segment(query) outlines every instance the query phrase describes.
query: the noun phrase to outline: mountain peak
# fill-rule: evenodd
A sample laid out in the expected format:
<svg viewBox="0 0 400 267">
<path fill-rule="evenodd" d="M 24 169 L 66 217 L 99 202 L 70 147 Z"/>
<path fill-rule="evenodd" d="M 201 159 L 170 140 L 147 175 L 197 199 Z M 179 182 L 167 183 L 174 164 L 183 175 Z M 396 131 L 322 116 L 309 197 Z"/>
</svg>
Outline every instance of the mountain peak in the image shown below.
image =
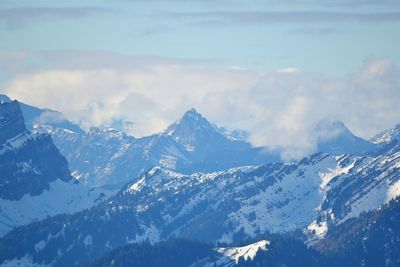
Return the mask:
<svg viewBox="0 0 400 267">
<path fill-rule="evenodd" d="M 199 120 L 197 119 L 205 118 L 194 108 L 190 108 L 192 109 L 187 110 L 182 117 L 181 120 L 184 119 L 190 119 L 188 118 Z"/>
<path fill-rule="evenodd" d="M 217 132 L 214 126 L 195 109 L 193 108 L 184 113 L 184 115 L 177 121 L 168 127 L 166 131 L 167 135 L 182 135 L 180 134 L 186 135 L 198 131 L 208 131 Z"/>
<path fill-rule="evenodd" d="M 11 100 L 7 95 L 1 94 L 0 95 L 0 103 L 3 102 L 11 102 Z"/>
<path fill-rule="evenodd" d="M 353 134 L 346 126 L 343 122 L 336 120 L 326 119 L 319 122 L 314 129 L 317 137 L 318 143 L 318 151 L 326 152 L 333 154 L 342 154 L 363 155 L 373 150 L 375 146 L 367 141 Z"/>
<path fill-rule="evenodd" d="M 342 121 L 329 119 L 325 119 L 318 122 L 315 127 L 315 131 L 319 140 L 324 141 L 331 140 L 336 138 L 340 136 L 346 135 L 350 136 L 353 135 L 350 131 L 345 125 Z"/>
<path fill-rule="evenodd" d="M 188 150 L 192 150 L 196 148 L 198 144 L 205 142 L 207 140 L 215 140 L 215 138 L 219 139 L 222 136 L 213 125 L 196 110 L 197 109 L 192 108 L 184 113 L 184 115 L 177 121 L 168 127 L 163 133 L 164 135 L 171 136 L 174 140 L 188 149 Z"/>
</svg>

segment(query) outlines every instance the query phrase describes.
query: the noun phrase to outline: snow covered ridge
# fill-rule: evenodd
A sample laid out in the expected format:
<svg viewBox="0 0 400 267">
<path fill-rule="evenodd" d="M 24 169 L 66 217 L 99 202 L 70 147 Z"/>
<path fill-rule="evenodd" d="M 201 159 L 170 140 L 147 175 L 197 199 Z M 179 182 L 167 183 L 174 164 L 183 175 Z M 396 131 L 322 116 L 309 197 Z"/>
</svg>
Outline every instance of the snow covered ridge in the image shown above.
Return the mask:
<svg viewBox="0 0 400 267">
<path fill-rule="evenodd" d="M 234 247 L 220 248 L 216 249 L 217 252 L 223 255 L 223 256 L 219 258 L 216 262 L 217 266 L 226 267 L 232 266 L 239 262 L 239 258 L 243 258 L 245 261 L 253 259 L 257 254 L 261 250 L 267 251 L 267 247 L 271 242 L 267 240 L 262 240 L 255 243 L 246 246 L 240 247 Z"/>
<path fill-rule="evenodd" d="M 136 182 L 129 185 L 124 192 L 140 198 L 138 204 L 139 212 L 144 212 L 142 207 L 152 208 L 153 201 L 170 195 L 178 197 L 193 188 L 200 189 L 185 202 L 175 218 L 171 216 L 164 216 L 168 220 L 176 220 L 189 214 L 204 202 L 212 202 L 215 208 L 209 207 L 197 212 L 203 212 L 211 216 L 218 212 L 226 214 L 227 218 L 224 224 L 236 226 L 231 233 L 243 231 L 250 237 L 266 230 L 276 232 L 295 230 L 306 225 L 305 223 L 314 217 L 315 209 L 323 200 L 323 194 L 319 189 L 321 182 L 320 172 L 331 166 L 336 166 L 335 161 L 324 154 L 311 160 L 310 165 L 300 166 L 293 164 L 286 165 L 282 164 L 274 164 L 270 166 L 252 167 L 243 167 L 235 168 L 224 171 L 206 174 L 198 173 L 191 175 L 184 175 L 160 168 L 154 168 Z M 217 209 L 225 202 L 232 203 L 235 209 L 229 208 L 222 210 Z M 230 233 L 220 237 L 222 241 L 231 242 Z M 146 193 L 147 200 L 143 198 Z"/>
<path fill-rule="evenodd" d="M 396 140 L 400 141 L 400 124 L 397 124 L 395 127 L 388 130 L 382 132 L 373 137 L 370 141 L 375 144 L 387 144 L 395 140 Z"/>
<path fill-rule="evenodd" d="M 256 167 L 241 167 L 213 173 L 198 173 L 191 175 L 184 175 L 157 167 L 126 187 L 122 193 L 128 197 L 130 194 L 137 204 L 136 211 L 144 214 L 154 212 L 154 207 L 160 203 L 171 204 L 166 200 L 171 198 L 184 199 L 180 204 L 162 211 L 164 221 L 167 225 L 192 215 L 201 218 L 217 218 L 225 216 L 221 221 L 225 228 L 217 239 L 223 242 L 233 242 L 236 233 L 243 232 L 246 236 L 253 237 L 266 231 L 279 233 L 301 229 L 305 229 L 320 239 L 328 230 L 330 224 L 338 224 L 352 217 L 356 217 L 362 212 L 377 208 L 400 194 L 400 167 L 399 146 L 394 146 L 378 157 L 357 157 L 346 155 L 333 157 L 325 154 L 319 154 L 295 164 L 272 164 Z M 189 221 L 182 228 L 176 229 L 176 233 L 185 232 L 195 222 Z"/>
<path fill-rule="evenodd" d="M 256 147 L 245 141 L 245 133 L 236 132 L 235 137 L 211 123 L 195 110 L 191 109 L 184 114 L 182 118 L 170 125 L 166 130 L 154 135 L 138 138 L 134 138 L 120 131 L 106 127 L 92 128 L 87 133 L 77 132 L 52 125 L 35 124 L 35 130 L 51 134 L 56 145 L 67 159 L 72 173 L 83 184 L 89 187 L 99 187 L 115 189 L 119 189 L 129 182 L 138 177 L 145 171 L 152 167 L 158 166 L 178 172 L 189 174 L 197 172 L 211 172 L 224 170 L 234 167 L 250 165 L 255 166 L 271 162 L 281 162 L 278 150 L 270 151 L 264 148 Z M 316 130 L 320 138 L 318 146 L 318 151 L 335 155 L 346 153 L 354 155 L 364 155 L 376 150 L 378 146 L 354 135 L 340 122 L 334 122 L 321 125 Z"/>
<path fill-rule="evenodd" d="M 160 168 L 154 168 L 142 177 L 138 181 L 127 186 L 123 194 L 131 195 L 137 202 L 137 213 L 151 213 L 154 205 L 172 196 L 179 199 L 182 195 L 186 200 L 181 202 L 171 210 L 166 210 L 162 212 L 164 220 L 168 224 L 189 217 L 197 212 L 197 216 L 207 218 L 226 216 L 221 222 L 223 230 L 217 240 L 225 242 L 232 242 L 236 233 L 243 232 L 247 236 L 253 237 L 266 231 L 277 232 L 285 232 L 304 228 L 318 215 L 316 210 L 323 203 L 326 192 L 321 187 L 324 173 L 337 168 L 337 163 L 334 158 L 321 154 L 305 160 L 302 164 L 273 164 L 256 167 L 241 167 L 219 172 L 205 174 L 199 173 L 191 175 L 184 175 Z M 193 222 L 189 221 L 183 228 L 189 227 Z M 184 232 L 184 229 L 176 229 L 177 232 Z M 205 207 L 205 203 L 214 203 Z M 186 193 L 194 190 L 194 194 Z"/>
<path fill-rule="evenodd" d="M 353 157 L 347 156 L 338 158 L 338 167 L 323 175 L 324 182 L 320 185 L 326 190 L 325 200 L 317 209 L 319 216 L 318 220 L 313 221 L 308 227 L 308 230 L 316 234 L 318 238 L 321 238 L 327 233 L 330 224 L 340 224 L 353 217 L 357 217 L 363 212 L 379 208 L 400 194 L 400 143 L 396 142 L 390 146 L 383 149 L 380 154 L 374 156 L 364 157 Z"/>
</svg>

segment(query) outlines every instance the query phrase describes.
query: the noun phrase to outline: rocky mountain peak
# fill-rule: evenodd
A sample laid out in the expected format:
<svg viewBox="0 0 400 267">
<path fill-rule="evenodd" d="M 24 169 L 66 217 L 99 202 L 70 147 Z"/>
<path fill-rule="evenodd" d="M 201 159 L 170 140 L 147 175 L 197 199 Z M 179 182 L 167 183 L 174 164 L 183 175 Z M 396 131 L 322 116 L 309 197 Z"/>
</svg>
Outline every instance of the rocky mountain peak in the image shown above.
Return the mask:
<svg viewBox="0 0 400 267">
<path fill-rule="evenodd" d="M 188 145 L 193 146 L 197 143 L 201 142 L 206 139 L 212 137 L 218 136 L 218 137 L 222 136 L 212 124 L 198 112 L 193 108 L 184 113 L 181 119 L 177 121 L 167 128 L 167 129 L 164 133 L 165 135 L 172 136 L 174 140 L 183 145 L 186 146 Z"/>
</svg>

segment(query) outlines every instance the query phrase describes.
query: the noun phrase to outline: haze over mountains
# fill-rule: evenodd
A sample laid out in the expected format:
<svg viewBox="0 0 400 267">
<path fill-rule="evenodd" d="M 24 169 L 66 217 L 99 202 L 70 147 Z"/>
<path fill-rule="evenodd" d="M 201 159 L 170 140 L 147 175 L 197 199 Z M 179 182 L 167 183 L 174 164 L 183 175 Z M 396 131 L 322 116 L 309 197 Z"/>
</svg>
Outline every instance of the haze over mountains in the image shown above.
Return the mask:
<svg viewBox="0 0 400 267">
<path fill-rule="evenodd" d="M 58 112 L 26 105 L 0 96 L 0 174 L 0 223 L 3 236 L 0 240 L 0 266 L 30 265 L 35 266 L 75 266 L 95 260 L 90 266 L 107 266 L 112 260 L 119 266 L 139 266 L 157 255 L 179 255 L 176 266 L 252 266 L 268 262 L 273 266 L 294 266 L 301 261 L 307 266 L 339 266 L 348 260 L 355 266 L 380 266 L 384 261 L 396 266 L 400 261 L 397 239 L 387 238 L 391 234 L 398 236 L 397 226 L 392 223 L 399 215 L 398 200 L 391 201 L 400 195 L 400 131 L 397 126 L 378 135 L 369 141 L 354 136 L 343 123 L 335 121 L 322 121 L 314 130 L 319 137 L 318 152 L 299 161 L 281 162 L 279 152 L 254 147 L 248 142 L 228 136 L 194 109 L 189 110 L 177 121 L 160 133 L 145 137 L 135 138 L 121 131 L 106 127 L 93 127 L 86 132 Z M 366 237 L 377 241 L 366 244 L 367 251 L 360 250 L 360 244 Z M 374 261 L 368 251 L 376 249 L 378 259 Z M 346 244 L 348 251 L 343 252 L 338 246 Z M 187 241 L 173 241 L 182 237 Z M 153 266 L 163 266 L 155 261 Z"/>
</svg>

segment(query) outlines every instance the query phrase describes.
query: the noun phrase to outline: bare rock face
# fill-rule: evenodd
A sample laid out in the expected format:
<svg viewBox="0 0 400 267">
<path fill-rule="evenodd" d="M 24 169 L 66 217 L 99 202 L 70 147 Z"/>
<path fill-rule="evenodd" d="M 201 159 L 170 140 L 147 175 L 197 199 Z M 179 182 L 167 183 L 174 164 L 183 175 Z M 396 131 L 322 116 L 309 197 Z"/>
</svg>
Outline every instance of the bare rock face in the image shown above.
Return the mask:
<svg viewBox="0 0 400 267">
<path fill-rule="evenodd" d="M 42 134 L 36 136 L 26 130 L 22 113 L 17 101 L 11 102 L 2 102 L 0 105 L 0 198 L 4 199 L 15 200 L 22 198 L 25 194 L 29 194 L 33 196 L 41 194 L 44 190 L 49 188 L 49 184 L 58 179 L 65 181 L 69 181 L 73 179 L 70 175 L 67 162 L 54 145 L 50 136 L 46 134 Z"/>
</svg>

